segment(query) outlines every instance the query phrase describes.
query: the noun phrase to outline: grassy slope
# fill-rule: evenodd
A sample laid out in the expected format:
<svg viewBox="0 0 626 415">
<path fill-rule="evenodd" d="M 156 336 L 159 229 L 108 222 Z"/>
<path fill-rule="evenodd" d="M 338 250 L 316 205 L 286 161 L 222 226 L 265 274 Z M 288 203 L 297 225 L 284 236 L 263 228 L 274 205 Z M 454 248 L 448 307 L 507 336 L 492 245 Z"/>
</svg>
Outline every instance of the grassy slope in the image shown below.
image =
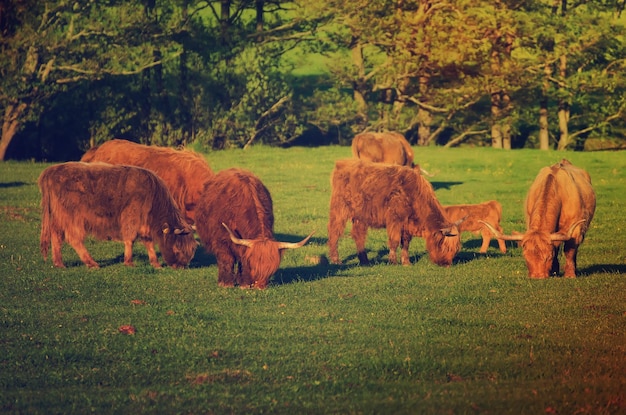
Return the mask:
<svg viewBox="0 0 626 415">
<path fill-rule="evenodd" d="M 528 281 L 520 249 L 511 245 L 509 254 L 501 255 L 493 243 L 488 255 L 477 254 L 481 242 L 472 235 L 463 235 L 464 246 L 456 265 L 443 269 L 428 262 L 421 239 L 411 244 L 414 265 L 407 267 L 386 265 L 386 234 L 379 230 L 370 232 L 368 247 L 376 265 L 366 268 L 356 266 L 355 249 L 349 236 L 340 241 L 340 254 L 347 264 L 340 267 L 311 264 L 308 258 L 326 254 L 326 227 L 330 191 L 329 176 L 335 159 L 350 156 L 348 147 L 275 149 L 257 147 L 247 151 L 227 151 L 206 155 L 216 171 L 232 166 L 246 167 L 259 175 L 273 194 L 278 238 L 295 241 L 315 229 L 314 241 L 301 249 L 287 252 L 272 285 L 265 292 L 217 288 L 214 258 L 199 250 L 190 269 L 153 271 L 141 246 L 136 246 L 137 267 L 131 270 L 121 265 L 123 245 L 112 242 L 89 242 L 88 249 L 103 266 L 100 270 L 87 270 L 69 247 L 63 251 L 68 270 L 55 270 L 41 260 L 38 250 L 39 217 L 36 178 L 45 165 L 26 163 L 0 163 L 0 349 L 0 407 L 3 412 L 194 413 L 417 413 L 618 413 L 626 411 L 625 306 L 626 245 L 622 233 L 626 226 L 622 207 L 626 201 L 626 158 L 623 153 L 564 153 L 571 161 L 590 171 L 598 197 L 596 216 L 579 255 L 580 277 L 574 280 L 558 278 L 541 281 Z M 431 180 L 442 203 L 477 202 L 494 198 L 502 202 L 504 231 L 523 230 L 522 205 L 526 190 L 540 168 L 560 160 L 562 153 L 530 151 L 501 152 L 490 149 L 460 149 L 416 148 L 416 159 L 435 176 Z M 118 326 L 131 323 L 138 329 L 134 337 L 118 334 Z"/>
</svg>

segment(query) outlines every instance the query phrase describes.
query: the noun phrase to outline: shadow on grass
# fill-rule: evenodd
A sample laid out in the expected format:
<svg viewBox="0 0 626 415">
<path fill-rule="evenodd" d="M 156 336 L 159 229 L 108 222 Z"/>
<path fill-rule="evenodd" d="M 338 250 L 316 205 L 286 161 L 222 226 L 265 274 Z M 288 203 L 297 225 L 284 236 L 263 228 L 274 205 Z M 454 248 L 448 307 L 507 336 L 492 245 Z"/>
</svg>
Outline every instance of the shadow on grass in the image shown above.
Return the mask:
<svg viewBox="0 0 626 415">
<path fill-rule="evenodd" d="M 431 182 L 430 182 L 433 187 L 434 190 L 444 189 L 449 191 L 451 187 L 463 184 L 464 182 L 451 181 L 449 182 L 439 182 L 433 181 Z"/>
<path fill-rule="evenodd" d="M 297 267 L 281 268 L 274 274 L 271 281 L 271 285 L 281 285 L 290 284 L 296 282 L 311 282 L 328 278 L 341 276 L 344 271 L 360 266 L 357 264 L 328 264 L 325 255 L 322 263 L 314 265 Z"/>
<path fill-rule="evenodd" d="M 461 253 L 465 250 L 475 250 L 479 249 L 482 245 L 482 238 L 476 239 L 470 239 L 462 243 Z M 492 239 L 489 246 L 488 250 L 486 254 L 480 254 L 483 255 L 498 256 L 507 255 L 502 253 L 499 249 L 499 247 L 496 239 Z M 507 245 L 507 251 L 516 247 L 517 246 Z"/>
<path fill-rule="evenodd" d="M 0 183 L 0 188 L 11 188 L 24 186 L 29 184 L 28 183 L 19 181 L 20 182 L 8 182 Z"/>
<path fill-rule="evenodd" d="M 578 277 L 587 277 L 593 274 L 626 274 L 626 264 L 598 264 L 587 267 L 578 269 Z"/>
</svg>

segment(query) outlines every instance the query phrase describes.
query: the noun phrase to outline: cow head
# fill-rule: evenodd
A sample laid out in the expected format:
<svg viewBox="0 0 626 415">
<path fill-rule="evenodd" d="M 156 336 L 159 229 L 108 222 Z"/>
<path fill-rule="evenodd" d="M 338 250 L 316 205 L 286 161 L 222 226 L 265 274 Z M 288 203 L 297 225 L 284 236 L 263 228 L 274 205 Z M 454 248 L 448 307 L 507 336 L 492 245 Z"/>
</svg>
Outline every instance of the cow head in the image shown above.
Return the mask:
<svg viewBox="0 0 626 415">
<path fill-rule="evenodd" d="M 292 249 L 299 248 L 306 244 L 313 234 L 312 233 L 299 242 L 295 243 L 280 242 L 275 240 L 266 238 L 248 239 L 239 238 L 230 230 L 226 224 L 221 223 L 228 232 L 232 242 L 246 248 L 241 258 L 242 272 L 248 274 L 252 281 L 251 287 L 259 289 L 263 289 L 267 286 L 272 275 L 276 272 L 279 267 L 284 249 Z"/>
<path fill-rule="evenodd" d="M 573 233 L 577 227 L 587 221 L 583 219 L 572 224 L 566 233 L 562 232 L 547 233 L 535 230 L 529 230 L 525 233 L 518 233 L 510 235 L 505 235 L 498 231 L 490 224 L 484 221 L 478 221 L 487 226 L 497 239 L 516 241 L 520 241 L 528 271 L 528 277 L 537 279 L 548 278 L 554 261 L 555 249 L 558 243 L 566 241 L 572 238 Z"/>
<path fill-rule="evenodd" d="M 450 227 L 431 231 L 426 231 L 421 235 L 425 235 L 426 249 L 432 262 L 441 266 L 450 266 L 455 256 L 460 250 L 460 232 L 458 228 L 459 221 Z"/>
<path fill-rule="evenodd" d="M 173 268 L 183 268 L 189 264 L 195 253 L 198 244 L 194 237 L 193 230 L 189 225 L 179 228 L 171 228 L 166 222 L 162 229 L 162 237 L 159 246 L 161 254 L 166 263 Z"/>
</svg>

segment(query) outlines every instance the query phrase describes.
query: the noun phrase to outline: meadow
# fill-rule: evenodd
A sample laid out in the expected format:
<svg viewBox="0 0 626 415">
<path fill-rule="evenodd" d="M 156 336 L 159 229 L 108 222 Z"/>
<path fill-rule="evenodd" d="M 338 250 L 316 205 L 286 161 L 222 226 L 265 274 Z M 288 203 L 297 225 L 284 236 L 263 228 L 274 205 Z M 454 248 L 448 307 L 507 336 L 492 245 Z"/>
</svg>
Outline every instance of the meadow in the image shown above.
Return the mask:
<svg viewBox="0 0 626 415">
<path fill-rule="evenodd" d="M 122 266 L 123 244 L 88 240 L 87 247 L 102 268 L 88 271 L 68 245 L 62 250 L 67 269 L 56 269 L 39 254 L 40 209 L 36 178 L 49 163 L 0 162 L 0 412 L 16 414 L 154 413 L 227 414 L 615 414 L 626 413 L 626 253 L 624 207 L 626 203 L 626 155 L 622 152 L 542 152 L 535 150 L 500 151 L 489 148 L 415 148 L 416 162 L 435 176 L 429 178 L 442 204 L 473 203 L 494 199 L 502 203 L 504 232 L 524 231 L 523 202 L 527 190 L 540 168 L 567 158 L 590 173 L 598 199 L 596 214 L 578 257 L 579 277 L 529 280 L 520 247 L 508 242 L 508 252 L 501 255 L 494 240 L 487 254 L 479 254 L 480 237 L 464 233 L 462 249 L 451 268 L 438 267 L 429 261 L 422 238 L 411 243 L 412 266 L 388 265 L 385 230 L 370 230 L 367 246 L 373 266 L 359 267 L 348 226 L 338 249 L 344 265 L 329 265 L 325 260 L 331 170 L 336 159 L 350 157 L 349 147 L 292 148 L 282 149 L 258 146 L 245 150 L 229 150 L 205 154 L 214 171 L 234 166 L 250 169 L 260 177 L 273 195 L 276 239 L 296 241 L 316 230 L 313 239 L 303 248 L 286 252 L 280 268 L 265 291 L 218 288 L 216 260 L 199 248 L 188 270 L 153 269 L 141 244 L 135 244 L 135 268 Z M 137 331 L 129 336 L 118 329 L 131 324 Z"/>
</svg>

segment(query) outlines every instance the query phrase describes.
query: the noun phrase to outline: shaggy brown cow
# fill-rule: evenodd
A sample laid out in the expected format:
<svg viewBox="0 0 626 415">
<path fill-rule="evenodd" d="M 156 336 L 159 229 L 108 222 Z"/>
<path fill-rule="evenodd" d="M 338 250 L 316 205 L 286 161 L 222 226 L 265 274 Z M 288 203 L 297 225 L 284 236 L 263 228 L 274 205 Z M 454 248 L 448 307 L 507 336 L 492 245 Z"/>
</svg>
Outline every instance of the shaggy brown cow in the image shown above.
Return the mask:
<svg viewBox="0 0 626 415">
<path fill-rule="evenodd" d="M 566 261 L 564 277 L 576 277 L 576 260 L 578 248 L 583 241 L 595 211 L 596 199 L 589 174 L 584 170 L 574 166 L 567 160 L 563 159 L 560 163 L 542 169 L 531 186 L 525 202 L 527 229 L 524 234 L 510 235 L 502 235 L 485 222 L 500 239 L 521 241 L 522 247 L 530 278 L 548 278 L 550 273 L 559 274 L 558 251 L 561 243 L 564 242 L 564 253 Z"/>
<path fill-rule="evenodd" d="M 408 252 L 409 244 L 413 236 L 423 236 L 426 241 L 426 248 L 432 261 L 438 265 L 449 266 L 460 248 L 459 223 L 452 223 L 445 216 L 430 183 L 420 174 L 417 167 L 413 168 L 366 162 L 358 160 L 338 160 L 335 165 L 331 180 L 332 188 L 328 229 L 328 240 L 330 259 L 331 263 L 340 263 L 337 247 L 338 239 L 343 232 L 348 219 L 352 220 L 352 236 L 355 241 L 359 260 L 362 265 L 369 264 L 365 248 L 368 227 L 387 229 L 389 249 L 389 261 L 396 264 L 396 250 L 401 242 L 401 261 L 405 266 L 410 264 Z"/>
<path fill-rule="evenodd" d="M 47 168 L 41 173 L 38 182 L 42 197 L 42 225 L 40 241 L 40 249 L 45 260 L 51 244 L 53 266 L 63 267 L 61 248 L 64 241 L 71 245 L 88 268 L 99 268 L 97 264 L 84 246 L 85 236 L 90 235 L 102 240 L 119 240 L 124 242 L 124 265 L 132 266 L 132 245 L 137 238 L 141 239 L 147 249 L 150 262 L 155 268 L 161 268 L 154 247 L 155 240 L 167 264 L 175 268 L 186 266 L 193 257 L 197 245 L 190 227 L 183 219 L 163 181 L 146 169 L 130 166 L 117 166 L 101 163 L 68 162 Z"/>
<path fill-rule="evenodd" d="M 465 218 L 459 226 L 460 232 L 471 232 L 477 235 L 482 234 L 482 244 L 480 249 L 480 253 L 486 253 L 488 249 L 492 236 L 495 236 L 480 220 L 487 222 L 493 225 L 498 231 L 503 232 L 500 224 L 502 208 L 499 202 L 494 200 L 478 204 L 469 204 L 451 205 L 443 206 L 444 212 L 449 220 L 454 222 L 460 219 Z M 506 254 L 506 245 L 503 240 L 497 239 L 500 251 Z"/>
<path fill-rule="evenodd" d="M 413 167 L 414 158 L 414 154 L 409 142 L 405 138 L 404 136 L 396 132 L 374 133 L 369 132 L 356 135 L 352 141 L 352 152 L 354 157 L 366 161 L 376 162 Z"/>
<path fill-rule="evenodd" d="M 274 221 L 272 200 L 269 191 L 255 175 L 242 169 L 232 168 L 218 173 L 206 183 L 196 213 L 196 225 L 198 234 L 207 252 L 215 254 L 218 266 L 218 285 L 229 288 L 236 284 L 243 288 L 265 289 L 269 280 L 279 267 L 282 254 L 285 249 L 302 247 L 312 235 L 297 243 L 276 242 L 273 232 Z"/>
<path fill-rule="evenodd" d="M 195 209 L 204 184 L 209 178 L 213 176 L 213 172 L 204 158 L 197 153 L 187 150 L 176 150 L 166 147 L 148 146 L 121 139 L 113 139 L 89 150 L 83 155 L 81 161 L 86 162 L 99 161 L 114 164 L 132 165 L 145 168 L 154 172 L 164 181 L 177 204 L 179 208 L 185 215 L 187 222 L 193 224 L 195 220 Z"/>
</svg>

